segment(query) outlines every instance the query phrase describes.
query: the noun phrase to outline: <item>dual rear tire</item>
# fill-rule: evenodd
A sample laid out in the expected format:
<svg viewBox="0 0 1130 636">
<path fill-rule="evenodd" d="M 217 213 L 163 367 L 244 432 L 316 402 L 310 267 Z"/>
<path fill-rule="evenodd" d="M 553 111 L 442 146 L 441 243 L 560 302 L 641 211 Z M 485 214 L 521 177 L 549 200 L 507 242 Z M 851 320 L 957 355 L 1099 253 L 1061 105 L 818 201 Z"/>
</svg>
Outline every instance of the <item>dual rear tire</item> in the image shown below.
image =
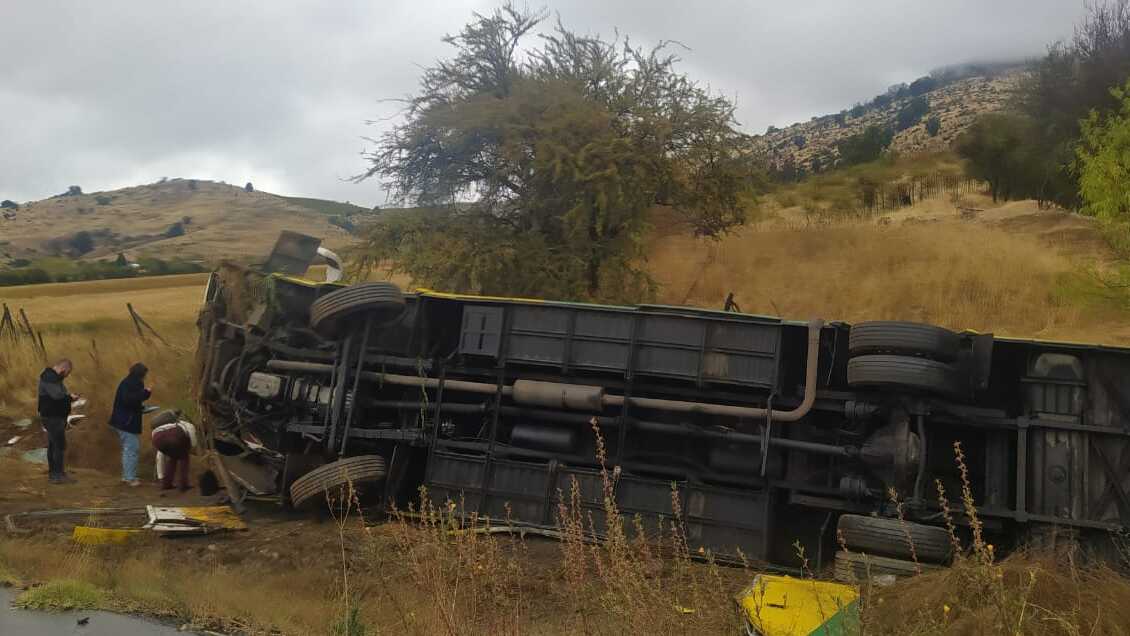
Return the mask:
<svg viewBox="0 0 1130 636">
<path fill-rule="evenodd" d="M 961 353 L 961 337 L 956 333 L 936 326 L 897 321 L 874 321 L 855 324 L 849 334 L 849 359 L 847 365 L 847 382 L 852 387 L 887 389 L 940 395 L 957 399 L 967 392 L 968 383 L 955 363 Z"/>
</svg>

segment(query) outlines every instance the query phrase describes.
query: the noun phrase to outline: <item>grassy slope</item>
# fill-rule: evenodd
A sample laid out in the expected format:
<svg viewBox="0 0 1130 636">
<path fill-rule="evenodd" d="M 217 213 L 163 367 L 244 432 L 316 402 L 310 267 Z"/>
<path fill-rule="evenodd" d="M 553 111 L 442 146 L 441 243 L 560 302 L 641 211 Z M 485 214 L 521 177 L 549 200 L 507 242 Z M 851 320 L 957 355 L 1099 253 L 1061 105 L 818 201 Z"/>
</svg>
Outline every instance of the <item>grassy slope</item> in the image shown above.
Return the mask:
<svg viewBox="0 0 1130 636">
<path fill-rule="evenodd" d="M 111 258 L 120 250 L 130 257 L 153 256 L 165 259 L 205 259 L 261 257 L 269 251 L 279 231 L 289 229 L 320 237 L 331 247 L 342 247 L 353 240 L 345 231 L 329 224 L 327 216 L 340 210 L 358 211 L 356 206 L 312 199 L 291 199 L 262 192 L 246 192 L 241 188 L 208 181 L 196 181 L 194 188 L 188 180 L 175 179 L 164 182 L 72 197 L 59 197 L 23 204 L 13 220 L 0 219 L 0 268 L 11 258 L 42 259 L 53 255 L 45 242 L 83 230 L 94 233 L 110 233 L 112 237 L 95 239 L 96 249 L 83 258 Z M 184 236 L 169 238 L 163 235 L 173 223 L 182 222 L 185 217 L 189 218 Z M 98 205 L 98 197 L 111 197 L 107 205 Z"/>
<path fill-rule="evenodd" d="M 695 239 L 660 219 L 647 265 L 661 284 L 660 301 L 719 308 L 730 291 L 744 311 L 802 318 L 815 316 L 850 321 L 893 319 L 933 322 L 958 329 L 970 328 L 1004 335 L 1130 344 L 1130 329 L 1124 327 L 1130 304 L 1123 290 L 1106 288 L 1091 272 L 1108 270 L 1116 260 L 1092 220 L 1063 212 L 1042 210 L 1028 200 L 997 205 L 985 196 L 967 195 L 956 201 L 940 198 L 867 220 L 812 223 L 803 208 L 833 206 L 835 201 L 850 196 L 853 181 L 864 173 L 884 179 L 935 169 L 954 169 L 952 158 L 943 155 L 892 165 L 883 164 L 825 175 L 768 195 L 754 216 L 760 219 L 719 240 Z M 957 206 L 979 210 L 972 219 L 963 219 Z"/>
</svg>

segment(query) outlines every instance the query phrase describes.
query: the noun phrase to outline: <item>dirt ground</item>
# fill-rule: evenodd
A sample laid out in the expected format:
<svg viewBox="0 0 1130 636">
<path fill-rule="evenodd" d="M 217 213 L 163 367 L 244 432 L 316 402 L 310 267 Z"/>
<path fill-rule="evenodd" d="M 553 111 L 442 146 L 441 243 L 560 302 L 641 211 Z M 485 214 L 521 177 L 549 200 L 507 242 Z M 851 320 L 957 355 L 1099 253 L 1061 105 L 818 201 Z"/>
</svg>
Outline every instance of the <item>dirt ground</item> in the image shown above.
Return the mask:
<svg viewBox="0 0 1130 636">
<path fill-rule="evenodd" d="M 342 525 L 328 513 L 287 511 L 271 503 L 248 503 L 246 531 L 173 538 L 148 537 L 126 547 L 81 547 L 70 539 L 74 524 L 120 527 L 125 517 L 106 515 L 38 522 L 17 518 L 21 534 L 0 533 L 0 575 L 6 568 L 24 587 L 62 578 L 87 580 L 112 593 L 113 608 L 235 634 L 329 634 L 341 614 L 344 588 L 360 610 L 369 633 L 423 634 L 446 633 L 605 634 L 622 633 L 624 622 L 615 609 L 605 618 L 588 617 L 584 629 L 576 625 L 578 600 L 564 579 L 562 543 L 540 538 L 489 537 L 472 542 L 443 543 L 416 522 L 352 518 Z M 212 505 L 218 500 L 191 493 L 164 493 L 152 482 L 135 489 L 122 485 L 115 475 L 92 469 L 74 468 L 75 485 L 48 485 L 44 466 L 0 456 L 0 517 L 15 512 L 69 508 L 142 508 L 146 505 Z M 665 595 L 659 612 L 671 619 L 647 633 L 678 633 L 711 615 L 707 633 L 736 626 L 733 598 L 752 574 L 739 568 L 715 568 L 709 601 L 700 597 L 701 615 L 680 616 Z M 656 566 L 645 578 L 660 590 L 672 571 Z M 626 598 L 616 606 L 639 602 L 636 612 L 650 611 L 648 598 Z M 687 588 L 680 603 L 689 605 L 703 590 Z M 601 592 L 593 592 L 591 604 L 599 608 Z"/>
</svg>

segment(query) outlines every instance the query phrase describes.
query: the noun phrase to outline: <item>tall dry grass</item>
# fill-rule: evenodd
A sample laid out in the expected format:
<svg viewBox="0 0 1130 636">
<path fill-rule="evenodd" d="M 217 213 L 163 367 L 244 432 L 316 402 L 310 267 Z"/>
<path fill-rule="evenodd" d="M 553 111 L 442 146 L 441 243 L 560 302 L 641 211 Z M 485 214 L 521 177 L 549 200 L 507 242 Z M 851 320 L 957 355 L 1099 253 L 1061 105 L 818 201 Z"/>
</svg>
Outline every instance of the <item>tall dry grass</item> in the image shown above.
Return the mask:
<svg viewBox="0 0 1130 636">
<path fill-rule="evenodd" d="M 66 356 L 76 365 L 66 383 L 69 390 L 88 398 L 89 403 L 82 412 L 89 417 L 68 433 L 68 461 L 74 465 L 105 469 L 117 467 L 118 438 L 107 425 L 116 386 L 134 362 L 144 362 L 151 370 L 146 382 L 154 388 L 150 404 L 194 411 L 190 393 L 191 369 L 196 341 L 195 318 L 200 303 L 204 277 L 155 278 L 0 288 L 0 299 L 13 310 L 24 309 L 34 328 L 43 335 L 46 357 L 27 339 L 0 338 L 0 416 L 15 419 L 36 416 L 37 378 L 46 365 Z M 125 307 L 128 301 L 169 344 L 165 345 L 152 336 L 139 337 Z M 142 435 L 142 475 L 151 473 L 153 453 L 149 451 L 147 436 Z"/>
<path fill-rule="evenodd" d="M 936 223 L 885 225 L 851 223 L 805 227 L 748 227 L 719 241 L 671 235 L 657 240 L 648 267 L 662 285 L 662 302 L 720 308 L 731 291 L 743 311 L 803 319 L 814 316 L 849 321 L 892 319 L 935 323 L 957 329 L 973 329 L 1005 335 L 1130 342 L 1130 333 L 1121 327 L 1126 310 L 1090 281 L 1072 259 L 1030 235 L 1012 234 L 983 225 Z"/>
<path fill-rule="evenodd" d="M 857 582 L 862 592 L 860 634 L 879 636 L 976 635 L 983 634 L 1061 636 L 1130 634 L 1130 581 L 1103 563 L 1085 562 L 1070 543 L 1058 550 L 1022 550 L 1002 560 L 987 539 L 976 508 L 964 452 L 959 442 L 953 444 L 954 462 L 961 479 L 957 503 L 952 503 L 940 481 L 935 482 L 939 508 L 954 548 L 954 562 L 946 569 L 920 574 L 887 587 L 876 585 L 869 575 Z M 969 542 L 959 540 L 955 519 L 956 514 L 962 514 L 969 524 Z M 901 502 L 893 490 L 889 495 L 903 521 Z M 908 545 L 914 555 L 913 543 L 907 530 Z M 841 550 L 849 550 L 840 535 Z"/>
<path fill-rule="evenodd" d="M 574 479 L 569 493 L 558 493 L 558 543 L 547 544 L 527 537 L 507 519 L 486 519 L 475 514 L 461 515 L 464 502 L 434 502 L 423 489 L 418 507 L 394 514 L 395 542 L 416 596 L 434 599 L 428 607 L 418 607 L 396 597 L 405 590 L 384 590 L 392 616 L 399 616 L 406 633 L 437 634 L 491 633 L 496 634 L 615 634 L 736 633 L 739 625 L 732 594 L 752 576 L 748 570 L 719 567 L 707 551 L 692 554 L 681 521 L 680 499 L 673 490 L 671 517 L 659 521 L 657 532 L 645 532 L 643 518 L 624 518 L 615 502 L 613 473 L 605 466 L 600 434 L 597 430 L 603 503 L 599 522 L 582 504 L 579 486 Z"/>
</svg>

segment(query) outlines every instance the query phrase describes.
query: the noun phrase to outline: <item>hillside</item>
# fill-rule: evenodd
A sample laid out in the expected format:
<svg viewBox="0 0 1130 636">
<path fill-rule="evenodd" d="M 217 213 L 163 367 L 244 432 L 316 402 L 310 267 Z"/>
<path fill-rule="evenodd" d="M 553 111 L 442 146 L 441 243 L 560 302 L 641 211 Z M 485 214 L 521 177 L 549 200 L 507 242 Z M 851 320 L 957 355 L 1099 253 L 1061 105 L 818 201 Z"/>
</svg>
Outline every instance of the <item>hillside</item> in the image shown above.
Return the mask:
<svg viewBox="0 0 1130 636">
<path fill-rule="evenodd" d="M 878 97 L 867 104 L 844 110 L 840 113 L 818 117 L 780 129 L 771 127 L 766 133 L 752 138 L 752 151 L 766 158 L 770 165 L 780 167 L 790 163 L 807 172 L 813 172 L 814 158 L 819 167 L 830 165 L 838 155 L 835 144 L 872 126 L 889 127 L 895 130 L 899 113 L 917 97 L 908 89 Z M 928 111 L 916 124 L 895 133 L 891 148 L 902 155 L 945 150 L 981 114 L 1003 110 L 1022 76 L 1023 67 L 1012 67 L 997 74 L 976 76 L 943 83 L 937 88 L 921 93 L 928 103 Z M 931 116 L 938 116 L 940 127 L 935 136 L 928 135 L 926 123 Z"/>
<path fill-rule="evenodd" d="M 18 209 L 5 209 L 0 217 L 0 268 L 55 258 L 90 260 L 116 256 L 121 251 L 131 260 L 146 256 L 164 259 L 213 262 L 221 258 L 259 258 L 268 253 L 279 231 L 287 228 L 320 237 L 330 248 L 346 246 L 353 240 L 348 232 L 334 224 L 369 211 L 352 205 L 314 199 L 290 198 L 209 181 L 173 179 L 162 182 L 104 192 L 59 196 L 20 205 Z M 75 240 L 78 233 L 86 233 L 90 241 L 83 237 Z"/>
<path fill-rule="evenodd" d="M 659 302 L 719 308 L 731 292 L 742 311 L 798 319 L 815 317 L 852 322 L 885 319 L 936 323 L 955 329 L 973 329 L 1005 335 L 1130 345 L 1126 318 L 1130 310 L 1130 291 L 1123 282 L 1126 265 L 1121 254 L 1112 249 L 1095 219 L 1059 210 L 1042 209 L 1033 201 L 994 202 L 986 194 L 976 191 L 922 199 L 909 206 L 872 215 L 859 215 L 828 207 L 826 215 L 814 216 L 811 212 L 850 187 L 849 171 L 835 171 L 776 191 L 760 200 L 754 221 L 718 240 L 693 238 L 676 225 L 658 220 L 649 248 L 648 269 L 660 284 Z M 894 179 L 898 173 L 947 169 L 953 159 L 943 154 L 861 166 L 857 170 Z"/>
</svg>

